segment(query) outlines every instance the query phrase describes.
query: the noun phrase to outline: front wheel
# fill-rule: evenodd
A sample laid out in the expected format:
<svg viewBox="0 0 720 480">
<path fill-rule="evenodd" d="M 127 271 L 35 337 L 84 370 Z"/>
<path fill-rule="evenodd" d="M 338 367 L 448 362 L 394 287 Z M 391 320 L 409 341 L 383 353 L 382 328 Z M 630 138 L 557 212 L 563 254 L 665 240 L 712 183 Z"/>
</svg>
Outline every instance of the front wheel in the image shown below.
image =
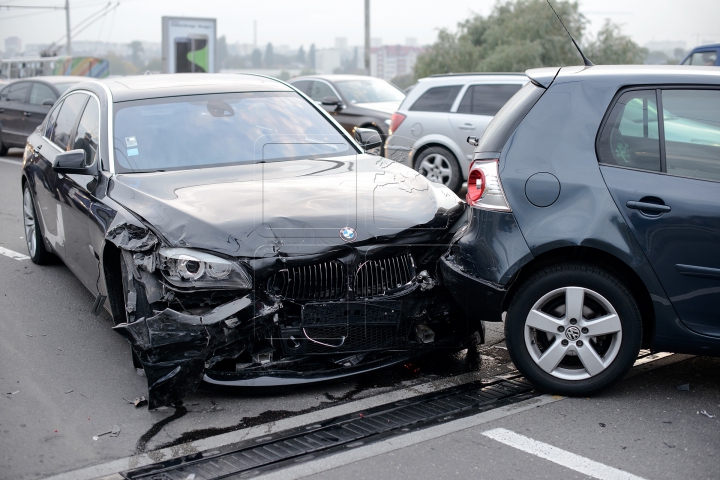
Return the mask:
<svg viewBox="0 0 720 480">
<path fill-rule="evenodd" d="M 505 328 L 508 351 L 519 371 L 535 385 L 548 392 L 571 396 L 589 395 L 599 392 L 620 380 L 632 366 L 639 352 L 642 336 L 642 323 L 638 307 L 632 295 L 619 279 L 605 270 L 589 264 L 569 263 L 546 268 L 529 279 L 519 288 L 508 309 Z"/>
</svg>

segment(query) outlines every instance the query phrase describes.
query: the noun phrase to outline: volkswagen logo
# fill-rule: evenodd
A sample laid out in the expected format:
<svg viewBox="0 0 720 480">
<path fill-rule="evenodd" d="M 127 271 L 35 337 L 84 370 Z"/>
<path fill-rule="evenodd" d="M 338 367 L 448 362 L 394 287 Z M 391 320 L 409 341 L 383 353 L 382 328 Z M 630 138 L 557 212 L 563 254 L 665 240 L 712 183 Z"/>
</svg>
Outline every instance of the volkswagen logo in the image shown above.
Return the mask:
<svg viewBox="0 0 720 480">
<path fill-rule="evenodd" d="M 345 227 L 340 230 L 340 237 L 346 242 L 351 242 L 355 240 L 356 238 L 356 230 L 351 227 Z"/>
<path fill-rule="evenodd" d="M 573 342 L 579 339 L 581 335 L 581 332 L 579 328 L 575 326 L 571 326 L 566 329 L 565 334 L 568 340 L 573 341 Z"/>
</svg>

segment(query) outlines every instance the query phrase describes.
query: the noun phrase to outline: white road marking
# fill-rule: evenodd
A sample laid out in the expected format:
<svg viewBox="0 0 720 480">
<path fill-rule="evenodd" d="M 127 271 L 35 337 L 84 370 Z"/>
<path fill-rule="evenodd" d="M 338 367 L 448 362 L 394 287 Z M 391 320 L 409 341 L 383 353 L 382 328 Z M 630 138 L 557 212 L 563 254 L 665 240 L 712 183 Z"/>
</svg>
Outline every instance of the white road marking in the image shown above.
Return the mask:
<svg viewBox="0 0 720 480">
<path fill-rule="evenodd" d="M 18 260 L 26 260 L 30 259 L 30 257 L 20 253 L 7 249 L 3 247 L 0 247 L 0 254 Z"/>
<path fill-rule="evenodd" d="M 14 165 L 21 166 L 22 166 L 22 161 L 17 161 L 9 160 L 2 158 L 0 158 L 0 162 Z"/>
<path fill-rule="evenodd" d="M 544 459 L 591 477 L 603 480 L 643 480 L 642 478 L 619 469 L 614 468 L 553 446 L 516 433 L 507 429 L 497 428 L 482 433 L 487 437 L 517 449 Z"/>
</svg>

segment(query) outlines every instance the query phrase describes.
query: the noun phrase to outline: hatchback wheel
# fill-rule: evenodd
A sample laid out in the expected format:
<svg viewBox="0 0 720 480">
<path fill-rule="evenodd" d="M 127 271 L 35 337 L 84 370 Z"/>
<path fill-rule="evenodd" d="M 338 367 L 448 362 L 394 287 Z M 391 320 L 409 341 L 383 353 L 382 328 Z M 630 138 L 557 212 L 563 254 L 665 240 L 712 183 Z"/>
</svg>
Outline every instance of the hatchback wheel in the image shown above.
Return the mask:
<svg viewBox="0 0 720 480">
<path fill-rule="evenodd" d="M 457 159 L 452 152 L 443 147 L 433 146 L 423 151 L 416 160 L 415 165 L 416 170 L 433 182 L 443 184 L 451 190 L 457 193 L 462 185 L 462 177 Z"/>
<path fill-rule="evenodd" d="M 41 265 L 51 263 L 54 258 L 53 254 L 47 251 L 41 235 L 31 193 L 29 188 L 26 184 L 23 189 L 23 215 L 25 235 L 26 242 L 31 260 L 36 264 Z"/>
<path fill-rule="evenodd" d="M 544 269 L 525 282 L 516 293 L 507 312 L 506 323 L 506 341 L 510 355 L 518 369 L 535 385 L 552 393 L 575 396 L 592 394 L 612 385 L 624 376 L 637 358 L 642 338 L 642 325 L 639 310 L 633 297 L 621 281 L 609 272 L 590 264 L 561 264 Z"/>
</svg>

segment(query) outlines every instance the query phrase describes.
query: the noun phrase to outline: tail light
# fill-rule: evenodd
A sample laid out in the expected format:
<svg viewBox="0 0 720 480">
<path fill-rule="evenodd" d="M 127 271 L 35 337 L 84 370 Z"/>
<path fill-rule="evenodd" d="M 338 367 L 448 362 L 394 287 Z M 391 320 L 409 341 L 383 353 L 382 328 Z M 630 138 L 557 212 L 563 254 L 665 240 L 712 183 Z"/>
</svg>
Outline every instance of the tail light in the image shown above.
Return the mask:
<svg viewBox="0 0 720 480">
<path fill-rule="evenodd" d="M 394 131 L 396 131 L 400 126 L 407 116 L 400 113 L 396 112 L 392 114 L 391 121 L 389 128 L 389 134 L 392 135 Z"/>
<path fill-rule="evenodd" d="M 495 159 L 491 160 L 477 160 L 472 163 L 469 170 L 467 192 L 466 200 L 469 205 L 475 208 L 507 212 L 512 211 L 508 203 L 503 190 L 499 175 L 498 160 Z"/>
</svg>

